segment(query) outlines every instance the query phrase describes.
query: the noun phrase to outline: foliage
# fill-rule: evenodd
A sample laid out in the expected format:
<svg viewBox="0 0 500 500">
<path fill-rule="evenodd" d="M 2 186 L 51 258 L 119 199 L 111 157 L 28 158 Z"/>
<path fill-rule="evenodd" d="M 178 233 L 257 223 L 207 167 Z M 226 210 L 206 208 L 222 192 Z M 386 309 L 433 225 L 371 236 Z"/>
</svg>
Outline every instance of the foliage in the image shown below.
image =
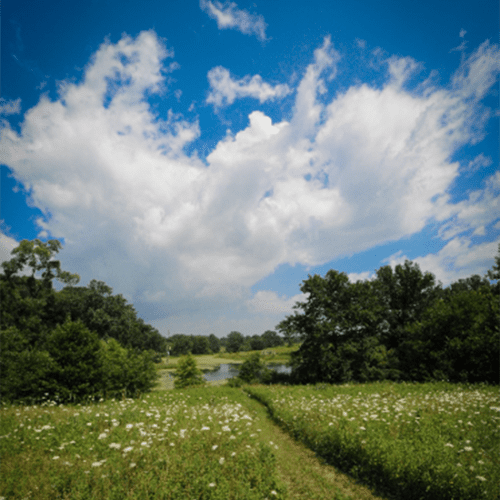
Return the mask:
<svg viewBox="0 0 500 500">
<path fill-rule="evenodd" d="M 214 334 L 210 334 L 208 338 L 210 352 L 215 354 L 220 352 L 221 348 L 221 345 L 219 340 Z"/>
<path fill-rule="evenodd" d="M 397 380 L 445 380 L 499 383 L 498 361 L 500 340 L 499 287 L 487 279 L 476 276 L 461 280 L 444 290 L 431 273 L 422 273 L 417 264 L 406 260 L 403 265 L 381 267 L 370 281 L 351 283 L 347 275 L 334 270 L 328 271 L 324 278 L 317 275 L 308 277 L 301 286 L 302 293 L 307 294 L 307 301 L 295 305 L 296 312 L 276 326 L 287 339 L 297 335 L 303 340 L 299 350 L 292 355 L 293 381 L 301 383 L 339 383 L 353 381 L 363 382 L 388 379 Z M 487 275 L 494 278 L 496 267 Z"/>
<path fill-rule="evenodd" d="M 230 352 L 232 353 L 239 352 L 244 342 L 244 337 L 241 333 L 236 331 L 233 331 L 228 335 L 226 347 L 226 352 Z"/>
<path fill-rule="evenodd" d="M 265 369 L 265 366 L 261 359 L 260 353 L 253 353 L 239 368 L 238 378 L 239 378 L 245 382 L 249 383 L 260 379 L 262 374 Z"/>
<path fill-rule="evenodd" d="M 67 321 L 61 325 L 58 325 L 50 334 L 47 341 L 47 350 L 53 362 L 53 368 L 50 377 L 51 387 L 49 393 L 52 397 L 57 395 L 58 399 L 63 401 L 74 400 L 78 401 L 89 395 L 95 394 L 98 390 L 102 374 L 102 367 L 99 353 L 100 345 L 97 334 L 91 332 L 80 322 Z"/>
<path fill-rule="evenodd" d="M 204 385 L 205 381 L 202 375 L 202 372 L 197 368 L 195 359 L 193 358 L 191 354 L 189 354 L 180 360 L 177 366 L 175 374 L 175 379 L 174 384 L 175 388 L 184 388 L 189 386 L 193 386 Z"/>
<path fill-rule="evenodd" d="M 23 240 L 12 252 L 13 258 L 1 264 L 4 272 L 0 275 L 0 297 L 1 335 L 0 367 L 2 375 L 0 383 L 2 401 L 39 401 L 45 397 L 57 398 L 61 401 L 91 397 L 108 392 L 116 393 L 118 383 L 122 383 L 120 391 L 130 394 L 148 390 L 155 384 L 156 372 L 150 351 L 164 352 L 165 339 L 153 328 L 137 318 L 135 311 L 121 295 L 113 296 L 112 289 L 102 282 L 92 280 L 88 287 L 74 287 L 80 277 L 61 269 L 60 262 L 53 257 L 62 247 L 60 241 L 52 240 L 47 242 Z M 119 361 L 121 373 L 120 378 L 106 372 L 114 363 L 103 364 L 108 354 L 99 339 L 115 338 L 126 348 L 126 362 Z M 59 292 L 54 290 L 52 284 L 53 278 L 69 285 Z M 27 267 L 31 268 L 31 276 L 20 275 Z"/>
<path fill-rule="evenodd" d="M 486 386 L 469 386 L 445 384 L 396 384 L 386 383 L 334 386 L 325 385 L 285 387 L 275 386 L 270 387 L 248 386 L 244 390 L 267 406 L 273 419 L 297 439 L 303 442 L 318 455 L 341 470 L 395 498 L 415 500 L 424 498 L 474 500 L 480 499 L 491 500 L 498 498 L 498 485 L 500 481 L 500 464 L 498 450 L 500 443 L 499 411 L 500 401 L 497 389 Z"/>
</svg>

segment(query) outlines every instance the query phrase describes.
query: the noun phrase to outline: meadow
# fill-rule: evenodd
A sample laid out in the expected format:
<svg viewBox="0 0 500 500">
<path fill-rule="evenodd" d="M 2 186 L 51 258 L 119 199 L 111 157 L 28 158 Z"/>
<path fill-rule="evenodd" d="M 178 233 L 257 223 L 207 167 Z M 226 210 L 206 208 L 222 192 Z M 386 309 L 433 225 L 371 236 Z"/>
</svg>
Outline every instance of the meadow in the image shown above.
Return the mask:
<svg viewBox="0 0 500 500">
<path fill-rule="evenodd" d="M 500 472 L 500 400 L 498 387 L 486 386 L 464 386 L 441 383 L 416 384 L 374 383 L 337 386 L 252 386 L 246 388 L 247 392 L 266 405 L 275 421 L 297 439 L 303 442 L 327 462 L 385 494 L 406 500 L 419 499 L 495 500 L 499 498 Z"/>
<path fill-rule="evenodd" d="M 23 499 L 243 499 L 372 500 L 378 497 L 358 484 L 365 484 L 384 498 L 458 500 L 497 499 L 500 480 L 500 400 L 498 387 L 476 385 L 375 383 L 354 385 L 278 386 L 247 385 L 241 389 L 224 386 L 154 391 L 137 399 L 111 400 L 85 404 L 58 405 L 50 401 L 35 406 L 7 405 L 0 407 L 0 500 Z M 289 435 L 302 442 L 309 448 L 296 447 Z M 345 471 L 353 480 L 337 471 Z"/>
<path fill-rule="evenodd" d="M 152 393 L 139 400 L 106 401 L 95 404 L 64 406 L 49 402 L 38 406 L 9 406 L 1 409 L 0 438 L 0 453 L 2 457 L 0 495 L 2 499 L 132 499 L 246 499 L 283 498 L 283 488 L 275 473 L 274 458 L 270 445 L 260 441 L 258 423 L 240 402 L 249 398 L 240 390 L 213 387 L 209 390 L 195 389 Z"/>
</svg>

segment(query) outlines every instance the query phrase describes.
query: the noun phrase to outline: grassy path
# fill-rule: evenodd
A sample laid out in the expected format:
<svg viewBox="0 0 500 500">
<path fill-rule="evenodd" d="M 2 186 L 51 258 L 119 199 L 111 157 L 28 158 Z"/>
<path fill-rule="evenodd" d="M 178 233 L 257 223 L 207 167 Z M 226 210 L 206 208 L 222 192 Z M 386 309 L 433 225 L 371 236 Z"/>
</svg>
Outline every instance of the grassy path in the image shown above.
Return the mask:
<svg viewBox="0 0 500 500">
<path fill-rule="evenodd" d="M 277 462 L 277 466 L 282 482 L 287 486 L 289 499 L 320 500 L 374 500 L 383 498 L 374 495 L 369 489 L 358 484 L 352 479 L 338 471 L 333 467 L 324 463 L 316 457 L 314 452 L 302 444 L 297 442 L 272 421 L 268 414 L 267 409 L 259 402 L 249 397 L 245 405 L 259 418 L 260 438 L 273 447 Z"/>
</svg>

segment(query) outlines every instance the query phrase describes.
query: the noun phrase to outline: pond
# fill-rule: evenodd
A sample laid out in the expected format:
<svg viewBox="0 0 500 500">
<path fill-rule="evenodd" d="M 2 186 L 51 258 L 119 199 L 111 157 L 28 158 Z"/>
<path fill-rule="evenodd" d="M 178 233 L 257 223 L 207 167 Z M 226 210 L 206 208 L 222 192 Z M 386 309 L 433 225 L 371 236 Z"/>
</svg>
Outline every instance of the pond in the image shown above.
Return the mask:
<svg viewBox="0 0 500 500">
<path fill-rule="evenodd" d="M 204 376 L 205 380 L 210 381 L 215 381 L 227 379 L 237 376 L 239 371 L 238 367 L 242 365 L 236 364 L 221 364 L 218 370 L 205 373 Z M 267 366 L 271 369 L 275 370 L 279 373 L 291 373 L 291 367 L 283 364 L 268 364 Z"/>
</svg>

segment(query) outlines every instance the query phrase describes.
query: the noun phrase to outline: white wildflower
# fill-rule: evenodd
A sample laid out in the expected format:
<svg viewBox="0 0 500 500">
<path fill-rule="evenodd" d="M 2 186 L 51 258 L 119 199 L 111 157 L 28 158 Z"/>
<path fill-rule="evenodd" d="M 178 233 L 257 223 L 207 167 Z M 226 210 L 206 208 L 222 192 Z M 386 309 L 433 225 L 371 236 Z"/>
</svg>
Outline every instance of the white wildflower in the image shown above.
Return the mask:
<svg viewBox="0 0 500 500">
<path fill-rule="evenodd" d="M 219 464 L 223 465 L 222 464 L 224 463 L 225 459 L 226 458 L 222 457 L 219 459 Z"/>
</svg>

